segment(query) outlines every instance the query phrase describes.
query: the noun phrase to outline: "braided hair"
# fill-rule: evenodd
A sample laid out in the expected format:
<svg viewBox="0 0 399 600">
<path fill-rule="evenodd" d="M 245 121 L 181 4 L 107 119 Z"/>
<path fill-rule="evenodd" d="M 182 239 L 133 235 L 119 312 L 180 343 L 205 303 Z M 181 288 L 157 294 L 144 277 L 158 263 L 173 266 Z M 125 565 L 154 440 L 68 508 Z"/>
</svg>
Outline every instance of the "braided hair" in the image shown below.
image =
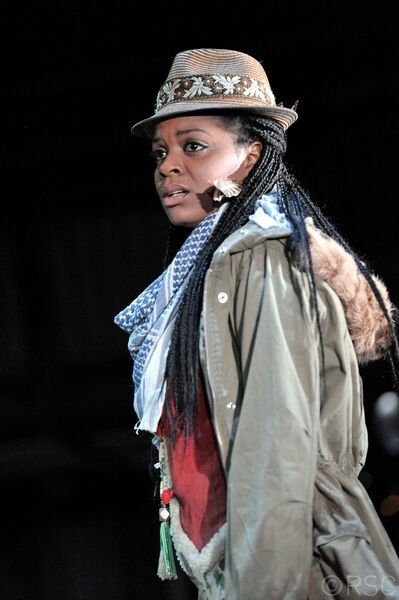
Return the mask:
<svg viewBox="0 0 399 600">
<path fill-rule="evenodd" d="M 173 331 L 166 366 L 166 406 L 172 425 L 172 440 L 178 428 L 188 435 L 195 422 L 199 392 L 200 363 L 199 356 L 199 327 L 202 308 L 205 277 L 214 253 L 227 236 L 245 224 L 253 212 L 256 200 L 277 186 L 279 207 L 292 225 L 292 243 L 296 257 L 301 257 L 301 265 L 307 275 L 321 341 L 322 337 L 316 297 L 316 290 L 309 241 L 305 223 L 305 217 L 312 217 L 315 226 L 339 243 L 352 256 L 376 297 L 388 322 L 393 342 L 389 354 L 395 387 L 398 387 L 397 374 L 399 370 L 399 347 L 393 317 L 389 315 L 371 272 L 316 204 L 310 199 L 309 195 L 291 172 L 284 161 L 287 145 L 285 132 L 281 124 L 273 119 L 246 113 L 223 115 L 224 123 L 237 137 L 237 144 L 243 144 L 258 140 L 262 142 L 261 156 L 244 181 L 242 190 L 237 196 L 229 199 L 229 205 L 221 216 L 208 242 L 198 255 L 181 301 Z M 170 224 L 169 236 L 165 260 L 165 266 L 169 263 L 190 231 Z M 324 362 L 323 344 L 321 344 L 323 366 Z"/>
</svg>

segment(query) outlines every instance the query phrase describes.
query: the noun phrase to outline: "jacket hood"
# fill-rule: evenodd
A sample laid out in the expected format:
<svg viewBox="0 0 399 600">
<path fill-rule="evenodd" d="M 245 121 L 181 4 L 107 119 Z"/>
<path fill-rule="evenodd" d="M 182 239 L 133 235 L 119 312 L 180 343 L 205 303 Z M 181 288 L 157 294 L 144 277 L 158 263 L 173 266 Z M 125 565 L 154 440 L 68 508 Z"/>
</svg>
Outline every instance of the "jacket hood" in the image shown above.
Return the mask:
<svg viewBox="0 0 399 600">
<path fill-rule="evenodd" d="M 313 266 L 315 273 L 330 285 L 338 295 L 344 307 L 347 323 L 359 364 L 364 364 L 382 357 L 389 351 L 392 343 L 391 327 L 372 289 L 351 255 L 339 244 L 316 227 L 311 218 L 307 218 L 306 223 L 310 244 Z M 379 277 L 372 275 L 374 281 L 384 303 L 389 317 L 393 317 L 395 309 L 389 298 L 387 288 Z"/>
</svg>

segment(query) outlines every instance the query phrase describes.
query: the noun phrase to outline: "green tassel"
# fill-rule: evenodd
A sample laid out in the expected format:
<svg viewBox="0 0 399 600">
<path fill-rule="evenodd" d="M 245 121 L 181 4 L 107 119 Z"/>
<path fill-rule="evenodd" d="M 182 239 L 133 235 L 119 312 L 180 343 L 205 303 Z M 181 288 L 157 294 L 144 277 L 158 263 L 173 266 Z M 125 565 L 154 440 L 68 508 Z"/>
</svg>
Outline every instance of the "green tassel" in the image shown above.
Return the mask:
<svg viewBox="0 0 399 600">
<path fill-rule="evenodd" d="M 158 569 L 158 576 L 162 579 L 177 579 L 177 574 L 170 531 L 169 524 L 166 520 L 160 523 L 160 543 L 161 547 L 159 564 Z"/>
</svg>

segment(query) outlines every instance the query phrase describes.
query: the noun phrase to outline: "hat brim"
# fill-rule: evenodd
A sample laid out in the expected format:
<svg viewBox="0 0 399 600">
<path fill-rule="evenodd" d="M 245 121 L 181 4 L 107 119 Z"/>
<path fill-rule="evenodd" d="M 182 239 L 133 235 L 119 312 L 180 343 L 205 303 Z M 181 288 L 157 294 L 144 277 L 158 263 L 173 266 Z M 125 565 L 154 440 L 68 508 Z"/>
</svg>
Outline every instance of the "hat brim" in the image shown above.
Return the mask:
<svg viewBox="0 0 399 600">
<path fill-rule="evenodd" d="M 163 120 L 192 113 L 204 113 L 208 112 L 214 114 L 220 111 L 227 113 L 241 111 L 249 113 L 253 113 L 272 118 L 280 122 L 285 130 L 297 120 L 298 115 L 295 110 L 279 106 L 270 106 L 266 107 L 260 106 L 249 106 L 238 103 L 233 107 L 230 99 L 229 104 L 218 103 L 215 107 L 215 102 L 202 102 L 194 107 L 192 102 L 181 102 L 178 104 L 165 106 L 157 113 L 152 116 L 135 123 L 131 128 L 131 133 L 136 136 L 147 138 L 152 136 L 155 124 Z"/>
</svg>

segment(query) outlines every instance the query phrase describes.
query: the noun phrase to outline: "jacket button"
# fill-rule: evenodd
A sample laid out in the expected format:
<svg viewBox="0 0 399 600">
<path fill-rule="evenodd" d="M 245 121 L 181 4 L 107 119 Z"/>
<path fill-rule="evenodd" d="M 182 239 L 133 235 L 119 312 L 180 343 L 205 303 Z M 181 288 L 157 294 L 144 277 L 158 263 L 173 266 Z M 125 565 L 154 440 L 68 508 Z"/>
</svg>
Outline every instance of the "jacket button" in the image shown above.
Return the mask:
<svg viewBox="0 0 399 600">
<path fill-rule="evenodd" d="M 220 292 L 218 295 L 218 301 L 223 304 L 227 302 L 228 300 L 228 294 L 225 292 Z"/>
</svg>

